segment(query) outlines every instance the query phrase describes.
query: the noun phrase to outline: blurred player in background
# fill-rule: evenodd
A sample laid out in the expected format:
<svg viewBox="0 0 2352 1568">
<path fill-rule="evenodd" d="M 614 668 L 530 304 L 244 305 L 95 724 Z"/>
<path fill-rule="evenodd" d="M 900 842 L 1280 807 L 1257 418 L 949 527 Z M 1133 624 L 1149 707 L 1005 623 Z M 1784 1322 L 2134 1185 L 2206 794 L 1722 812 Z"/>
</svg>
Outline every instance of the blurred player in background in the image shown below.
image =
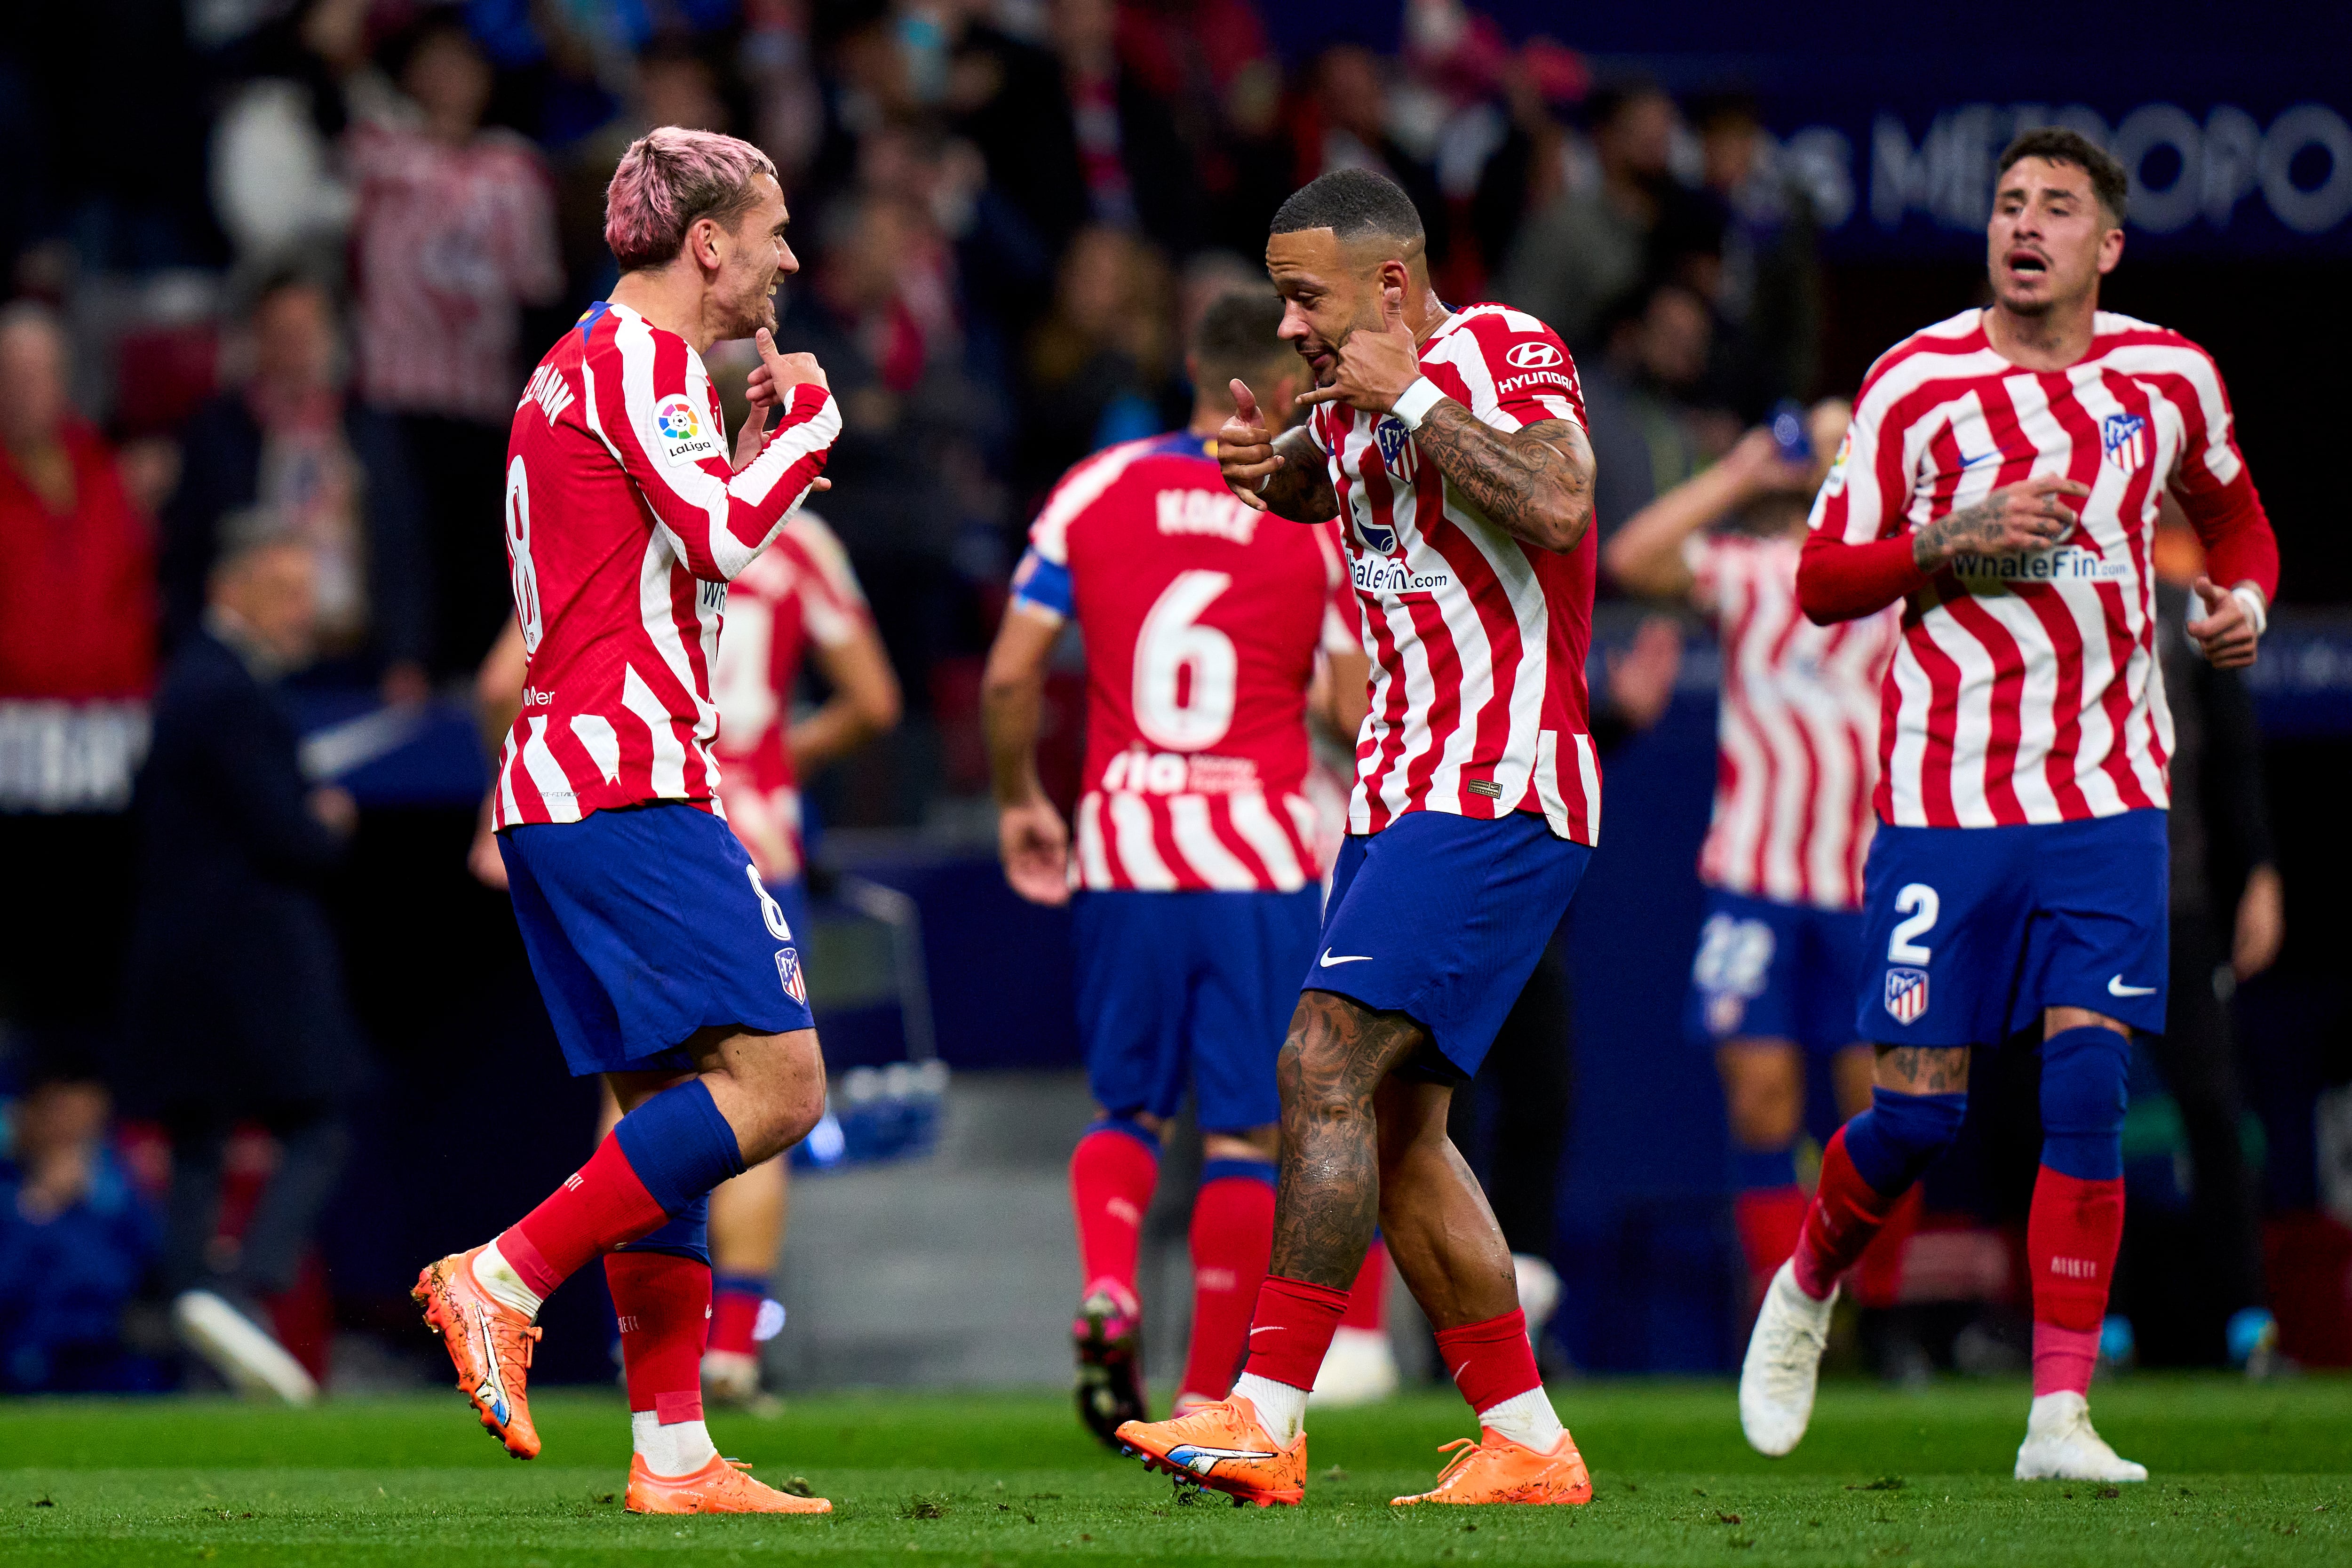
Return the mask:
<svg viewBox="0 0 2352 1568">
<path fill-rule="evenodd" d="M 1220 477 L 1215 436 L 1236 414 L 1229 386 L 1246 377 L 1265 387 L 1273 419 L 1288 420 L 1308 373 L 1278 335 L 1283 302 L 1265 288 L 1222 297 L 1206 310 L 1191 348 L 1195 409 L 1185 431 L 1108 447 L 1069 471 L 1039 513 L 988 667 L 983 698 L 1005 872 L 1013 889 L 1035 903 L 1074 903 L 1079 1017 L 1098 1115 L 1069 1162 L 1083 1279 L 1074 1333 L 1080 1418 L 1108 1446 L 1120 1424 L 1146 1415 L 1137 1271 L 1140 1226 L 1157 1182 L 1160 1131 L 1192 1096 L 1205 1155 L 1189 1236 L 1195 1287 L 1190 1353 L 1175 1405 L 1180 1412 L 1224 1398 L 1244 1355 L 1252 1302 L 1265 1276 L 1274 1225 L 1277 1101 L 1274 1064 L 1319 928 L 1322 870 L 1305 784 L 1309 763 L 1306 708 L 1320 659 L 1334 727 L 1361 722 L 1368 669 L 1336 525 L 1299 529 L 1236 500 Z M 1088 662 L 1087 745 L 1073 864 L 1071 833 L 1040 784 L 1034 754 L 1047 666 L 1066 624 L 1076 622 Z"/>
<path fill-rule="evenodd" d="M 514 413 L 504 517 L 518 619 L 529 660 L 520 714 L 499 756 L 493 817 L 525 946 L 571 1069 L 603 1076 L 625 1114 L 584 1165 L 527 1216 L 488 1243 L 429 1264 L 414 1291 L 484 1425 L 520 1458 L 540 1452 L 524 1388 L 540 1303 L 567 1275 L 602 1255 L 620 1322 L 635 1447 L 625 1506 L 638 1512 L 829 1512 L 830 1504 L 767 1489 L 716 1453 L 703 1422 L 699 1372 L 712 1297 L 707 1194 L 803 1137 L 824 1111 L 824 1071 L 793 929 L 719 812 L 712 675 L 729 585 L 771 544 L 818 478 L 841 417 L 814 359 L 774 351 L 772 288 L 797 265 L 783 239 L 787 214 L 772 163 L 754 147 L 725 136 L 663 128 L 631 144 L 608 189 L 606 237 L 623 273 L 610 299 L 592 307 L 541 360 Z M 761 359 L 730 460 L 702 349 L 754 333 Z M 493 1152 L 501 1107 L 467 1106 Z"/>
<path fill-rule="evenodd" d="M 1768 1289 L 1740 1380 L 1742 1428 L 1759 1452 L 1785 1455 L 1803 1436 L 1839 1279 L 1963 1121 L 1971 1049 L 2038 1026 L 2043 1145 L 2028 1224 L 2035 1394 L 2014 1471 L 2019 1479 L 2145 1480 L 2094 1431 L 2085 1402 L 2123 1223 L 2121 1147 L 2131 1031 L 2166 1028 L 2168 762 L 2175 741 L 2157 649 L 2152 541 L 2164 492 L 2179 501 L 2208 552 L 2187 634 L 2218 668 L 2252 663 L 2277 580 L 2277 543 L 2232 435 L 2229 400 L 2211 358 L 2179 334 L 2097 309 L 2101 279 L 2121 258 L 2126 174 L 2112 156 L 2074 132 L 2042 128 L 2020 135 L 2001 156 L 1987 235 L 1992 303 L 1922 331 L 1882 356 L 1864 380 L 1848 437 L 1816 502 L 1798 579 L 1806 615 L 1824 626 L 1905 603 L 1904 635 L 1884 684 L 1876 833 L 1866 864 L 1866 964 L 1857 1027 L 1878 1046 L 1873 1105 L 1832 1136 L 1796 1253 Z"/>
<path fill-rule="evenodd" d="M 1283 1140 L 1270 1269 L 1254 1314 L 1248 1363 L 1231 1397 L 1160 1424 L 1129 1423 L 1117 1435 L 1152 1466 L 1260 1505 L 1299 1502 L 1306 1473 L 1305 1405 L 1377 1223 L 1480 1427 L 1428 1492 L 1398 1503 L 1583 1503 L 1591 1496 L 1585 1465 L 1545 1394 L 1518 1305 L 1508 1245 L 1445 1127 L 1453 1089 L 1473 1077 L 1568 905 L 1597 837 L 1601 793 L 1583 682 L 1593 588 L 1592 466 L 1573 367 L 1555 334 L 1532 317 L 1492 304 L 1449 311 L 1430 287 L 1422 220 L 1399 186 L 1363 170 L 1321 175 L 1287 199 L 1271 226 L 1267 268 L 1286 303 L 1282 331 L 1316 376 L 1308 423 L 1277 433 L 1244 384 L 1218 440 L 1224 481 L 1244 502 L 1307 523 L 1339 513 L 1375 673 L 1349 821 L 1321 934 L 1279 1062 Z"/>
<path fill-rule="evenodd" d="M 1868 1107 L 1874 1052 L 1854 1036 L 1852 991 L 1862 967 L 1862 886 L 1876 775 L 1879 682 L 1901 630 L 1896 609 L 1819 628 L 1805 619 L 1797 599 L 1797 573 L 1811 500 L 1847 429 L 1850 409 L 1833 399 L 1748 433 L 1718 464 L 1662 495 L 1627 521 L 1603 551 L 1609 574 L 1635 594 L 1687 599 L 1714 623 L 1723 654 L 1716 798 L 1699 867 L 1708 909 L 1693 968 L 1685 1030 L 1715 1049 L 1736 1156 L 1735 1215 L 1756 1299 L 1794 1248 L 1806 1199 L 1797 1182 L 1793 1151 L 1804 1121 L 1807 1055 L 1829 1056 L 1841 1118 Z"/>
<path fill-rule="evenodd" d="M 720 766 L 719 795 L 728 819 L 792 929 L 801 929 L 807 912 L 800 780 L 897 726 L 900 690 L 845 551 L 821 518 L 803 509 L 730 587 L 724 630 L 711 683 L 720 726 L 713 749 Z M 781 1327 L 780 1309 L 770 1311 L 767 1292 L 780 1256 L 789 1215 L 789 1163 L 781 1154 L 720 1184 L 710 1195 L 709 1230 L 714 1293 L 709 1345 L 700 1366 L 705 1395 L 732 1404 L 753 1404 L 761 1394 L 757 1346 Z M 478 676 L 478 705 L 487 730 L 502 738 L 520 714 L 526 661 L 520 626 L 511 622 Z M 504 890 L 507 878 L 488 801 L 469 863 L 480 880 Z M 791 710 L 804 658 L 811 659 L 831 690 L 824 704 L 796 720 Z M 597 1131 L 600 1141 L 619 1120 L 619 1107 L 608 1090 Z"/>
</svg>

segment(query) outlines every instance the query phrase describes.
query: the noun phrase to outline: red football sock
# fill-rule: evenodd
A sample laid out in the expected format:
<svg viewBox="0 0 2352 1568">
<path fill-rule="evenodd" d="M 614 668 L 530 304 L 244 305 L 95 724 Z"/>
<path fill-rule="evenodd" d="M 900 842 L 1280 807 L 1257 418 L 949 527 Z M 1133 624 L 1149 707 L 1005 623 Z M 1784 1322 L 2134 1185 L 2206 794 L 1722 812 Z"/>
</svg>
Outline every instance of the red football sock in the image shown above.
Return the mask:
<svg viewBox="0 0 2352 1568">
<path fill-rule="evenodd" d="M 1801 1189 L 1793 1184 L 1741 1191 L 1735 1197 L 1735 1224 L 1751 1281 L 1750 1306 L 1759 1300 L 1780 1264 L 1790 1258 L 1796 1247 L 1808 1201 Z"/>
<path fill-rule="evenodd" d="M 2032 1277 L 2034 1325 L 2034 1380 L 2036 1395 L 2063 1390 L 2087 1394 L 2123 1226 L 2125 1185 L 2120 1179 L 2088 1180 L 2069 1176 L 2045 1164 L 2039 1169 L 2029 1214 L 2026 1247 Z"/>
<path fill-rule="evenodd" d="M 1853 1265 L 1886 1221 L 1901 1197 L 1880 1194 L 1859 1174 L 1845 1149 L 1845 1129 L 1841 1127 L 1832 1137 L 1823 1152 L 1820 1180 L 1812 1202 L 1808 1205 L 1793 1258 L 1796 1283 L 1816 1300 L 1826 1299 L 1841 1276 Z"/>
<path fill-rule="evenodd" d="M 1853 1280 L 1857 1304 L 1868 1308 L 1888 1308 L 1899 1303 L 1904 1262 L 1910 1237 L 1916 1232 L 1924 1209 L 1924 1194 L 1916 1184 L 1899 1198 L 1853 1268 Z"/>
<path fill-rule="evenodd" d="M 743 1354 L 757 1353 L 755 1335 L 760 1310 L 766 1298 L 765 1281 L 757 1276 L 715 1275 L 709 1342 L 710 1350 Z"/>
<path fill-rule="evenodd" d="M 1156 1149 L 1137 1136 L 1113 1127 L 1098 1126 L 1081 1138 L 1069 1161 L 1069 1177 L 1085 1289 L 1107 1279 L 1124 1290 L 1129 1305 L 1135 1301 L 1140 1225 L 1156 1184 L 1159 1163 Z"/>
<path fill-rule="evenodd" d="M 629 1404 L 632 1413 L 653 1411 L 661 1426 L 703 1418 L 700 1372 L 711 1303 L 711 1268 L 699 1261 L 667 1253 L 622 1251 L 606 1254 L 605 1270 L 619 1324 Z"/>
<path fill-rule="evenodd" d="M 1191 1343 L 1181 1391 L 1216 1400 L 1228 1394 L 1245 1352 L 1251 1313 L 1265 1275 L 1273 1231 L 1275 1192 L 1270 1182 L 1249 1175 L 1224 1175 L 1203 1183 L 1197 1194 L 1190 1232 L 1194 1287 Z"/>
<path fill-rule="evenodd" d="M 1340 1289 L 1268 1274 L 1260 1288 L 1252 1321 L 1246 1372 L 1301 1390 L 1311 1390 L 1333 1335 L 1347 1308 L 1348 1293 Z"/>
<path fill-rule="evenodd" d="M 1541 1384 L 1523 1311 L 1516 1308 L 1508 1313 L 1476 1323 L 1436 1331 L 1434 1336 L 1441 1357 L 1473 1411 L 1480 1414 Z"/>
<path fill-rule="evenodd" d="M 1376 1332 L 1384 1331 L 1389 1264 L 1389 1255 L 1383 1239 L 1376 1235 L 1349 1293 L 1347 1308 L 1339 1326 Z"/>
<path fill-rule="evenodd" d="M 608 1136 L 600 1143 L 585 1164 L 543 1202 L 499 1237 L 499 1250 L 534 1293 L 543 1297 L 592 1258 L 660 1226 L 667 1217 L 632 1166 L 618 1138 Z"/>
</svg>

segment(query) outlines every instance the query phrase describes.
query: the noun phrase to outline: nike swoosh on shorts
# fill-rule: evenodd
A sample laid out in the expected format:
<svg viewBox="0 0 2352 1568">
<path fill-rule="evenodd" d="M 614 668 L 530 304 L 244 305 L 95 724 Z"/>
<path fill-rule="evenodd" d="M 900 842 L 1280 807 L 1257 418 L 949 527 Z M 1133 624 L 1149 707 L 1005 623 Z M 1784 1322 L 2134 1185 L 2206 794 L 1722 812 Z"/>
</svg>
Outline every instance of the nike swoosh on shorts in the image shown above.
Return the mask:
<svg viewBox="0 0 2352 1568">
<path fill-rule="evenodd" d="M 1328 968 L 1339 964 L 1370 961 L 1373 955 L 1349 955 L 1333 956 L 1328 947 L 1318 960 L 1319 966 Z"/>
<path fill-rule="evenodd" d="M 2126 998 L 2155 994 L 2157 988 L 2152 986 L 2133 986 L 2125 984 L 2120 973 L 2110 978 L 2107 987 L 2109 994 L 2120 998 Z"/>
</svg>

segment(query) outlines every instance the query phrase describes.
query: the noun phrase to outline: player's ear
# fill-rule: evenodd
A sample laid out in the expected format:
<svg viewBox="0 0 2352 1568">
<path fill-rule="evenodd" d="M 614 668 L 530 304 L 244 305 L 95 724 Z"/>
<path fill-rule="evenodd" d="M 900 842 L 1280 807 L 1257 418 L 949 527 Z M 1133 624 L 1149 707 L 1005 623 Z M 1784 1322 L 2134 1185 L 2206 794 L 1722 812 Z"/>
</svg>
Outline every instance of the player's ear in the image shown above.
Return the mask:
<svg viewBox="0 0 2352 1568">
<path fill-rule="evenodd" d="M 2118 223 L 2107 228 L 2101 237 L 2097 259 L 2097 270 L 2102 277 L 2112 272 L 2119 262 L 2124 250 L 2125 232 L 2122 225 Z"/>
</svg>

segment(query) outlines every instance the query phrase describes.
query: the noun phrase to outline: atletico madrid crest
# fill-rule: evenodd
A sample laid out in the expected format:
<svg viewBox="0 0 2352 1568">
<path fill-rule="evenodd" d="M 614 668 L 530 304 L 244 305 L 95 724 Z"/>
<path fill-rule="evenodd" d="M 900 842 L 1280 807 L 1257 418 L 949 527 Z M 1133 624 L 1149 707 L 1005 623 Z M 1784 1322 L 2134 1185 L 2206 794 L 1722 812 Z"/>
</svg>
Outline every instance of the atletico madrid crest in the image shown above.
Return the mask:
<svg viewBox="0 0 2352 1568">
<path fill-rule="evenodd" d="M 786 947 L 775 953 L 775 961 L 783 990 L 798 1005 L 805 1006 L 807 1003 L 805 980 L 795 948 Z"/>
<path fill-rule="evenodd" d="M 2102 424 L 2102 444 L 2106 459 L 2121 471 L 2129 474 L 2139 468 L 2147 460 L 2148 422 L 2145 416 L 2135 413 L 2119 413 L 2107 416 Z"/>
<path fill-rule="evenodd" d="M 1886 971 L 1885 988 L 1885 1008 L 1897 1022 L 1906 1026 L 1915 1022 L 1926 1012 L 1928 1003 L 1928 973 L 1917 968 L 1897 967 Z"/>
</svg>

